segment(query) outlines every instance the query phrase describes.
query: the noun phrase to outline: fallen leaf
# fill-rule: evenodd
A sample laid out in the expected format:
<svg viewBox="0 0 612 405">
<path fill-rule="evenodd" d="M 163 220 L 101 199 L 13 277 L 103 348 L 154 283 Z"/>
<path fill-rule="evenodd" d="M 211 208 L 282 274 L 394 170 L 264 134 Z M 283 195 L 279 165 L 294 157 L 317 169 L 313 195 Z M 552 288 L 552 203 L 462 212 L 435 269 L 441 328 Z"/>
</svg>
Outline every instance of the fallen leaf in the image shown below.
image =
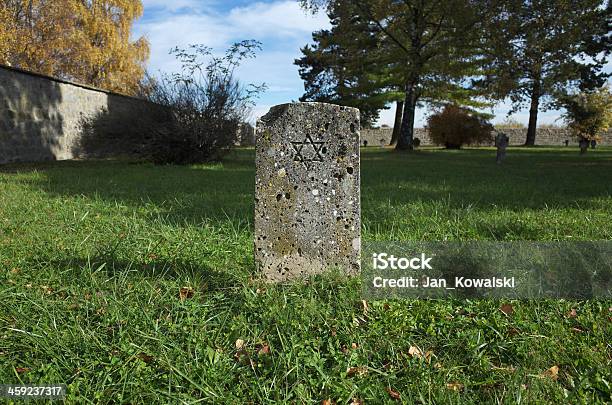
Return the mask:
<svg viewBox="0 0 612 405">
<path fill-rule="evenodd" d="M 508 329 L 508 333 L 510 336 L 514 336 L 520 333 L 521 332 L 517 329 L 513 327 L 512 327 Z"/>
<path fill-rule="evenodd" d="M 15 368 L 15 370 L 18 374 L 21 374 L 29 372 L 32 369 L 25 367 L 19 367 Z"/>
<path fill-rule="evenodd" d="M 43 285 L 42 287 L 41 285 L 41 289 L 43 289 L 43 290 L 46 294 L 50 294 L 53 293 L 54 289 L 51 287 Z"/>
<path fill-rule="evenodd" d="M 269 345 L 265 344 L 259 349 L 258 354 L 261 355 L 266 355 L 270 353 L 270 349 Z"/>
<path fill-rule="evenodd" d="M 425 354 L 425 361 L 426 359 L 427 363 L 430 363 L 431 361 L 431 357 L 433 354 L 433 352 L 431 351 L 427 351 Z"/>
<path fill-rule="evenodd" d="M 410 346 L 408 353 L 411 356 L 417 358 L 422 358 L 423 356 L 421 351 L 418 347 L 414 346 Z"/>
<path fill-rule="evenodd" d="M 558 379 L 559 367 L 555 365 L 550 368 L 543 373 L 542 374 L 541 376 L 544 378 L 551 378 L 552 380 L 556 380 Z"/>
<path fill-rule="evenodd" d="M 577 313 L 576 309 L 570 309 L 572 310 L 568 312 L 567 317 L 569 318 L 573 318 L 577 317 Z"/>
<path fill-rule="evenodd" d="M 359 366 L 361 367 L 349 367 L 346 372 L 348 377 L 351 377 L 355 375 L 362 376 L 367 374 L 368 372 L 368 368 L 363 366 Z"/>
<path fill-rule="evenodd" d="M 411 346 L 409 349 L 408 354 L 413 357 L 417 359 L 424 359 L 429 363 L 431 362 L 431 358 L 433 354 L 433 352 L 431 351 L 427 351 L 424 355 L 423 352 L 416 346 Z"/>
<path fill-rule="evenodd" d="M 386 390 L 391 398 L 396 400 L 400 400 L 401 399 L 401 395 L 399 392 L 395 391 L 389 387 L 387 387 Z"/>
<path fill-rule="evenodd" d="M 331 336 L 335 336 L 337 335 L 337 331 L 336 330 L 332 328 L 330 332 Z"/>
<path fill-rule="evenodd" d="M 137 357 L 147 364 L 151 363 L 154 359 L 154 357 L 143 352 L 142 352 L 138 354 Z"/>
<path fill-rule="evenodd" d="M 438 362 L 434 364 L 434 368 L 438 369 L 442 369 L 443 367 L 441 363 Z"/>
<path fill-rule="evenodd" d="M 367 313 L 369 308 L 366 300 L 362 300 L 361 303 L 362 303 L 363 313 L 365 316 Z"/>
<path fill-rule="evenodd" d="M 191 287 L 182 287 L 179 292 L 179 299 L 182 301 L 193 297 L 194 293 L 194 289 Z"/>
<path fill-rule="evenodd" d="M 238 350 L 242 349 L 245 345 L 245 341 L 241 339 L 237 339 L 235 343 L 235 346 L 237 350 Z"/>
<path fill-rule="evenodd" d="M 18 268 L 13 268 L 11 271 L 12 274 L 18 274 L 20 271 L 20 269 Z"/>
<path fill-rule="evenodd" d="M 364 405 L 364 401 L 358 398 L 353 398 L 351 404 L 352 405 Z"/>
<path fill-rule="evenodd" d="M 352 343 L 351 347 L 353 348 L 351 349 L 357 349 L 358 347 L 359 346 L 355 343 Z"/>
<path fill-rule="evenodd" d="M 386 303 L 383 305 L 383 309 L 387 311 L 389 311 L 391 308 L 389 304 L 387 303 Z"/>
<path fill-rule="evenodd" d="M 324 405 L 333 405 L 336 403 L 334 402 L 330 399 L 325 399 L 327 400 L 323 400 L 321 404 Z"/>
<path fill-rule="evenodd" d="M 510 304 L 506 304 L 508 303 L 501 305 L 500 310 L 506 315 L 511 315 L 514 311 L 513 306 Z"/>
<path fill-rule="evenodd" d="M 451 382 L 453 383 L 448 383 L 446 384 L 446 388 L 452 390 L 456 392 L 463 390 L 464 385 L 458 382 Z"/>
</svg>

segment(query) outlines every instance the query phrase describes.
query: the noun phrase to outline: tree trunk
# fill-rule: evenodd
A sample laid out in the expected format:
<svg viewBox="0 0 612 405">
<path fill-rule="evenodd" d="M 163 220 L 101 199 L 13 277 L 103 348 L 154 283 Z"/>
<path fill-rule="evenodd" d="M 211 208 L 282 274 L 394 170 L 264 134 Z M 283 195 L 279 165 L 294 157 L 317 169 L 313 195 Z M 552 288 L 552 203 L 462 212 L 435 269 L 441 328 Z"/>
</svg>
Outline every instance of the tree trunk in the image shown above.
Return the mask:
<svg viewBox="0 0 612 405">
<path fill-rule="evenodd" d="M 392 137 L 390 143 L 391 146 L 396 145 L 398 141 L 400 132 L 401 131 L 402 117 L 404 108 L 404 101 L 396 101 L 396 110 L 394 123 Z"/>
<path fill-rule="evenodd" d="M 413 150 L 414 123 L 415 117 L 416 102 L 417 100 L 414 82 L 407 85 L 406 88 L 401 128 L 398 141 L 395 150 Z"/>
<path fill-rule="evenodd" d="M 536 133 L 537 125 L 537 119 L 539 106 L 540 94 L 540 84 L 539 79 L 534 82 L 531 97 L 531 103 L 529 113 L 529 120 L 526 140 L 525 142 L 525 146 L 535 146 Z"/>
</svg>

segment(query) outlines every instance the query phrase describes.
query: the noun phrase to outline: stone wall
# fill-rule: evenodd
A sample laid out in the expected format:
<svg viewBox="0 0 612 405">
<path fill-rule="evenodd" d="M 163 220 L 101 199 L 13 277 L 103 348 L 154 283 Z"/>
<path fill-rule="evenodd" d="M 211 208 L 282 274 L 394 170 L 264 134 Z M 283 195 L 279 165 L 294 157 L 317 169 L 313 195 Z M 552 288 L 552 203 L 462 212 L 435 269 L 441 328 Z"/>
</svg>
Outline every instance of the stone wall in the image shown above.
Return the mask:
<svg viewBox="0 0 612 405">
<path fill-rule="evenodd" d="M 105 112 L 110 113 L 131 108 L 144 101 L 117 94 L 4 66 L 0 66 L 0 164 L 8 162 L 62 160 L 75 158 L 76 151 L 75 146 L 80 136 L 82 119 Z"/>
<path fill-rule="evenodd" d="M 538 128 L 536 135 L 536 144 L 544 146 L 564 146 L 565 139 L 572 145 L 577 146 L 578 141 L 566 128 Z M 393 128 L 381 128 L 377 129 L 361 129 L 361 146 L 375 146 L 388 145 L 391 139 Z M 510 139 L 510 145 L 518 146 L 524 144 L 526 136 L 527 129 L 520 128 L 516 129 L 505 129 L 501 131 L 508 135 Z M 421 145 L 426 146 L 433 145 L 425 128 L 415 128 L 415 136 L 421 140 Z M 612 146 L 612 130 L 603 136 L 599 145 Z"/>
</svg>

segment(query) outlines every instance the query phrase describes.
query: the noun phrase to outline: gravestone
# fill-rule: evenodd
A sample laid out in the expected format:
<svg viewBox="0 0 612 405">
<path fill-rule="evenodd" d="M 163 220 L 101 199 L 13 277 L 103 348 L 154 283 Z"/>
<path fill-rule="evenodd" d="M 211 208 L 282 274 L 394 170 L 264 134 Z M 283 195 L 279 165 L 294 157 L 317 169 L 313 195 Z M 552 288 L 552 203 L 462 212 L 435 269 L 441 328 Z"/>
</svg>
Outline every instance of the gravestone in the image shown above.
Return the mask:
<svg viewBox="0 0 612 405">
<path fill-rule="evenodd" d="M 360 270 L 360 200 L 359 109 L 322 103 L 292 103 L 272 107 L 269 112 L 258 121 L 256 131 L 255 256 L 257 268 L 268 281 L 284 281 L 318 273 L 335 267 L 349 274 L 357 274 Z"/>
</svg>

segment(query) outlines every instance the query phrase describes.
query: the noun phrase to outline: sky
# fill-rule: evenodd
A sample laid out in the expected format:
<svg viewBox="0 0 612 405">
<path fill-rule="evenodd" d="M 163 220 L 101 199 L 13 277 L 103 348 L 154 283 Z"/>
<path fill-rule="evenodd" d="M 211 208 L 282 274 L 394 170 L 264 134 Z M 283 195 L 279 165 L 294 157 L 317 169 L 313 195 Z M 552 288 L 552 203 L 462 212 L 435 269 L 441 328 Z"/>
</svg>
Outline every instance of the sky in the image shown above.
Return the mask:
<svg viewBox="0 0 612 405">
<path fill-rule="evenodd" d="M 312 42 L 312 32 L 331 27 L 328 18 L 323 12 L 313 15 L 302 10 L 296 0 L 247 1 L 241 0 L 143 0 L 144 14 L 135 24 L 133 33 L 136 38 L 144 35 L 150 43 L 151 53 L 148 68 L 151 73 L 178 71 L 180 66 L 168 51 L 175 46 L 184 47 L 190 44 L 203 44 L 212 48 L 217 53 L 223 53 L 232 43 L 247 39 L 254 39 L 262 42 L 262 49 L 255 59 L 247 60 L 237 71 L 237 77 L 244 84 L 266 84 L 269 89 L 258 99 L 250 120 L 254 122 L 256 118 L 265 114 L 271 106 L 288 102 L 297 101 L 305 89 L 293 61 L 301 56 L 300 48 Z M 542 124 L 561 124 L 559 111 L 539 112 L 538 122 Z M 493 123 L 504 121 L 510 106 L 505 103 L 495 106 Z M 382 111 L 378 124 L 393 125 L 394 108 Z M 417 111 L 415 126 L 422 127 L 429 112 L 425 107 Z M 529 113 L 526 108 L 512 116 L 526 125 Z"/>
</svg>

